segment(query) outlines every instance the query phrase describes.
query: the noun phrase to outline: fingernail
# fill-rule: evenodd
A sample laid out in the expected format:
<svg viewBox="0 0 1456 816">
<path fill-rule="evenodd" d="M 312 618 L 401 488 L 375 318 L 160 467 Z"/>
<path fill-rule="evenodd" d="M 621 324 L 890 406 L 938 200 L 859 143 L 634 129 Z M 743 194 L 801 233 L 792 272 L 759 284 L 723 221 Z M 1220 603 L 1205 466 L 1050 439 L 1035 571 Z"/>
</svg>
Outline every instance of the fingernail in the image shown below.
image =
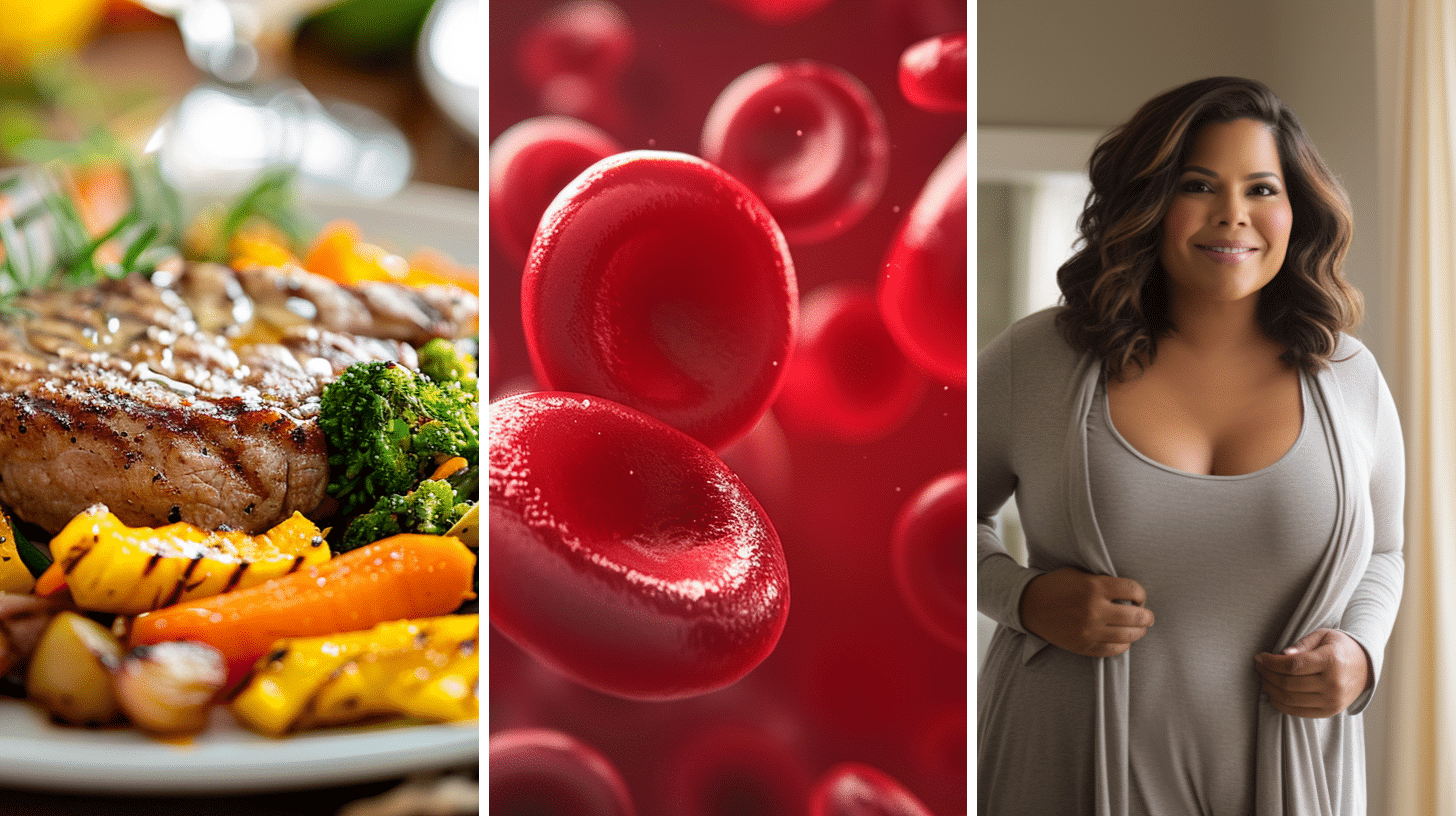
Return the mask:
<svg viewBox="0 0 1456 816">
<path fill-rule="evenodd" d="M 1283 653 L 1287 655 L 1297 653 L 1298 649 L 1295 647 L 1290 647 L 1285 649 Z"/>
</svg>

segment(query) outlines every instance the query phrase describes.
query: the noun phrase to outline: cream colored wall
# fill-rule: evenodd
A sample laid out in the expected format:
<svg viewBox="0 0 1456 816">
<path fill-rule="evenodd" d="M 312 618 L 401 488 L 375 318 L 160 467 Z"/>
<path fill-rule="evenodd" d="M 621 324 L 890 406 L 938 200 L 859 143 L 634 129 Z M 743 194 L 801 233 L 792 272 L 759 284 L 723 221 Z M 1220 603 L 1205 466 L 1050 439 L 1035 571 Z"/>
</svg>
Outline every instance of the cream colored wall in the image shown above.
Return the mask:
<svg viewBox="0 0 1456 816">
<path fill-rule="evenodd" d="M 1195 78 L 1221 74 L 1248 76 L 1268 83 L 1294 110 L 1351 196 L 1357 231 L 1345 274 L 1366 296 L 1368 318 L 1359 333 L 1379 355 L 1389 346 L 1385 328 L 1389 325 L 1377 223 L 1377 187 L 1375 45 L 1373 0 L 1232 0 L 1212 5 L 1181 0 L 979 0 L 977 7 L 977 110 L 980 125 L 1109 128 L 1125 120 L 1139 105 L 1159 92 Z"/>
<path fill-rule="evenodd" d="M 1125 120 L 1140 104 L 1161 91 L 1197 78 L 1227 73 L 1263 80 L 1296 111 L 1309 134 L 1350 195 L 1357 230 L 1346 265 L 1346 276 L 1366 297 L 1366 321 L 1358 332 L 1380 360 L 1396 352 L 1391 275 L 1384 269 L 1378 201 L 1380 164 L 1377 139 L 1374 0 L 1228 0 L 1215 4 L 1176 0 L 979 0 L 977 4 L 977 118 L 980 125 L 1109 128 Z M 1370 802 L 1384 802 L 1384 715 L 1378 697 L 1367 716 Z"/>
</svg>

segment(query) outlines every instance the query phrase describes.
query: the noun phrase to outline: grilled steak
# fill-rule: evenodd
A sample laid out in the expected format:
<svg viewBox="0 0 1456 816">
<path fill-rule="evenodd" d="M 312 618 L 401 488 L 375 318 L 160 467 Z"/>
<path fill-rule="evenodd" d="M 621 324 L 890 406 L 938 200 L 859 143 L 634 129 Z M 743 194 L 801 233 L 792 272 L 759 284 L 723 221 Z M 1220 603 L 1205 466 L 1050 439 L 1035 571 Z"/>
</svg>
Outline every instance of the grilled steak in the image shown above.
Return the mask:
<svg viewBox="0 0 1456 816">
<path fill-rule="evenodd" d="M 0 501 L 21 518 L 54 532 L 92 503 L 104 503 L 127 524 L 153 526 L 181 519 L 212 530 L 224 526 L 258 533 L 298 510 L 309 514 L 320 507 L 328 477 L 324 437 L 316 421 L 321 388 L 351 363 L 374 358 L 416 365 L 412 342 L 473 332 L 479 306 L 473 296 L 447 286 L 426 294 L 391 284 L 377 284 L 367 293 L 298 270 L 254 269 L 240 275 L 220 266 L 202 264 L 145 279 L 137 277 L 76 289 L 61 289 L 24 297 L 0 327 Z"/>
</svg>

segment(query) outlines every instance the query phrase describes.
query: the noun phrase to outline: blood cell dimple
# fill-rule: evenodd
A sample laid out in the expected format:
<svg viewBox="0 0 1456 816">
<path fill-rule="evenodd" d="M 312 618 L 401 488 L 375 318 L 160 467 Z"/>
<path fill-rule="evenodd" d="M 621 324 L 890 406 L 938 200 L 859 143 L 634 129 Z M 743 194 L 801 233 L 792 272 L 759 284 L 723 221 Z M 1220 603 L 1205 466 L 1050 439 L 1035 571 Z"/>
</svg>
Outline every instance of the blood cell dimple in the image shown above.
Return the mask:
<svg viewBox="0 0 1456 816">
<path fill-rule="evenodd" d="M 488 748 L 489 782 L 489 812 L 498 816 L 635 816 L 636 810 L 625 783 L 614 766 L 595 748 L 563 732 L 541 728 L 524 728 L 501 731 L 491 735 Z"/>
<path fill-rule="evenodd" d="M 967 32 L 958 32 L 931 37 L 912 45 L 903 52 L 899 63 L 898 80 L 902 93 L 911 104 L 931 112 L 963 112 L 967 110 Z"/>
<path fill-rule="evenodd" d="M 866 442 L 886 435 L 905 421 L 921 400 L 926 382 L 924 373 L 907 359 L 884 326 L 872 288 L 856 283 L 844 282 L 823 286 L 806 296 L 802 304 L 800 341 L 775 409 L 785 424 L 795 432 L 848 442 Z"/>
<path fill-rule="evenodd" d="M 741 183 L 696 156 L 662 151 L 629 151 L 597 162 L 563 190 L 540 221 L 522 280 L 522 314 L 528 350 L 538 379 L 547 388 L 599 395 L 653 415 L 717 450 L 747 433 L 777 395 L 797 330 L 798 296 L 792 261 L 781 233 L 763 204 Z"/>
<path fill-rule="evenodd" d="M 966 648 L 967 584 L 967 472 L 962 470 L 943 474 L 924 485 L 907 501 L 897 517 L 892 535 L 891 556 L 897 586 L 911 611 L 926 629 L 949 645 L 962 649 Z"/>
<path fill-rule="evenodd" d="M 932 816 L 925 805 L 893 778 L 874 767 L 856 762 L 843 762 L 829 769 L 814 786 L 809 812 L 810 816 Z"/>
<path fill-rule="evenodd" d="M 664 767 L 665 793 L 661 800 L 675 816 L 722 816 L 726 814 L 753 814 L 757 816 L 798 816 L 805 812 L 813 780 L 802 752 L 781 736 L 750 722 L 702 724 L 672 749 L 670 762 Z"/>
<path fill-rule="evenodd" d="M 600 398 L 556 392 L 542 392 L 503 399 L 490 405 L 490 616 L 496 628 L 538 659 L 590 688 L 633 699 L 666 699 L 696 695 L 726 686 L 741 678 L 773 650 L 785 622 L 789 600 L 787 572 L 777 533 L 752 495 L 709 449 L 652 417 Z"/>
<path fill-rule="evenodd" d="M 881 197 L 888 176 L 890 144 L 884 117 L 870 92 L 854 77 L 836 66 L 809 60 L 765 64 L 738 77 L 721 93 L 708 114 L 702 136 L 701 155 L 741 180 L 764 201 L 791 244 L 819 243 L 842 233 L 857 223 Z"/>
<path fill-rule="evenodd" d="M 965 141 L 963 137 L 933 172 L 901 226 L 884 261 L 878 294 L 884 322 L 907 356 L 945 383 L 965 387 L 967 366 L 967 240 L 966 234 L 968 171 Z"/>
<path fill-rule="evenodd" d="M 560 116 L 542 116 L 522 121 L 503 132 L 491 145 L 489 167 L 489 207 L 492 232 L 502 247 L 518 262 L 523 262 L 542 215 L 558 193 L 584 170 L 599 160 L 624 150 L 618 142 L 597 127 L 573 118 Z"/>
</svg>

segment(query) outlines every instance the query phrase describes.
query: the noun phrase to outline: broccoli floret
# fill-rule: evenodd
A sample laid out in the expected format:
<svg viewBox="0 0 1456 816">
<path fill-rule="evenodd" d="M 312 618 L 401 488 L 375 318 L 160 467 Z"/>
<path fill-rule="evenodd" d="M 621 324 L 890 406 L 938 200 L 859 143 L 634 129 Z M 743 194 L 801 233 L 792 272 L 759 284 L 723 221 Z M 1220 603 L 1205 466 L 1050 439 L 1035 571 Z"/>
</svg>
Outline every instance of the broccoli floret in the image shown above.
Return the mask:
<svg viewBox="0 0 1456 816">
<path fill-rule="evenodd" d="M 348 527 L 337 550 L 347 551 L 398 533 L 420 533 L 436 535 L 447 533 L 466 513 L 474 502 L 460 500 L 449 483 L 443 480 L 425 480 L 413 491 L 403 495 L 392 495 L 381 498 L 370 511 L 358 517 Z"/>
<path fill-rule="evenodd" d="M 427 342 L 418 352 L 420 371 L 436 383 L 458 382 L 465 389 L 478 397 L 477 374 L 477 364 L 475 358 L 459 348 L 456 344 L 441 338 L 436 338 Z"/>
<path fill-rule="evenodd" d="M 321 397 L 319 421 L 328 441 L 331 477 L 326 491 L 340 501 L 340 511 L 349 515 L 373 506 L 381 497 L 408 493 L 430 472 L 440 457 L 463 456 L 472 467 L 479 463 L 479 398 L 456 383 L 437 383 L 393 362 L 371 361 L 349 366 L 338 379 L 326 386 Z"/>
</svg>

